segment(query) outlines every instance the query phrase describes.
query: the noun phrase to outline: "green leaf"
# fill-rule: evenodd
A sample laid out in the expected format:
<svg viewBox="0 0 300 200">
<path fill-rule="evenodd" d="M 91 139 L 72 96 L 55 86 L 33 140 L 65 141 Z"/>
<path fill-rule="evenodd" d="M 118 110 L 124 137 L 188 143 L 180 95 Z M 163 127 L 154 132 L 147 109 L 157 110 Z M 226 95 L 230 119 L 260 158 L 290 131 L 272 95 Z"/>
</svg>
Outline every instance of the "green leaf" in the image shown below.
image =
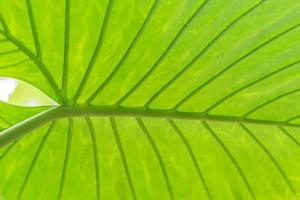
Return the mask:
<svg viewBox="0 0 300 200">
<path fill-rule="evenodd" d="M 64 0 L 0 0 L 0 76 L 13 78 L 24 81 L 39 89 L 56 102 L 58 106 L 22 107 L 0 102 L 0 199 L 263 199 L 300 199 L 300 78 L 300 2 L 296 0 L 266 0 L 230 1 L 217 0 L 203 1 L 191 0 Z"/>
</svg>

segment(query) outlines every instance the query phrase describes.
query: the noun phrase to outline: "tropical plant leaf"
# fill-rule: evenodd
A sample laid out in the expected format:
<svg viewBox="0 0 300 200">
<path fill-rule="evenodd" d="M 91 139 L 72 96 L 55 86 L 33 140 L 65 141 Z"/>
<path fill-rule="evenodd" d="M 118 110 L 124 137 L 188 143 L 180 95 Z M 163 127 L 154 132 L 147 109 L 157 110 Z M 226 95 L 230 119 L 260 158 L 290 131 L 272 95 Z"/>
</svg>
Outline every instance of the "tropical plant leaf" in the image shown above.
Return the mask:
<svg viewBox="0 0 300 200">
<path fill-rule="evenodd" d="M 300 199 L 300 193 L 300 41 L 300 2 L 296 0 L 253 0 L 231 1 L 215 0 L 206 1 L 188 0 L 84 0 L 0 0 L 0 76 L 13 78 L 24 81 L 39 89 L 56 102 L 59 106 L 23 107 L 0 103 L 0 194 L 0 199 L 264 199 Z"/>
</svg>

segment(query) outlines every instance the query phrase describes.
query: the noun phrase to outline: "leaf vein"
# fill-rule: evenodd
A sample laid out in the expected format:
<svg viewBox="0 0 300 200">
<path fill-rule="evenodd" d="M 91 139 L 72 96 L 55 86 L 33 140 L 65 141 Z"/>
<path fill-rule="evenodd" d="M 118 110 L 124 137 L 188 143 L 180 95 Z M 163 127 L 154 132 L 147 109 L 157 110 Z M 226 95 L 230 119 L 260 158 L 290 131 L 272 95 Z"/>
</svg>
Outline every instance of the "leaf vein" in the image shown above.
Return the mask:
<svg viewBox="0 0 300 200">
<path fill-rule="evenodd" d="M 177 34 L 175 36 L 171 42 L 160 57 L 157 60 L 150 68 L 134 86 L 124 95 L 116 102 L 116 105 L 120 105 L 142 85 L 146 80 L 155 70 L 163 60 L 168 54 L 173 47 L 182 35 L 182 34 L 193 20 L 200 12 L 204 7 L 208 1 L 205 1 L 192 15 L 185 23 L 181 28 Z"/>
<path fill-rule="evenodd" d="M 292 185 L 286 175 L 281 167 L 270 152 L 258 139 L 252 132 L 252 131 L 243 124 L 240 124 L 240 126 L 244 129 L 246 133 L 248 133 L 255 142 L 259 145 L 270 159 L 279 172 L 293 194 L 295 195 L 296 193 Z"/>
<path fill-rule="evenodd" d="M 248 111 L 247 113 L 242 116 L 245 118 L 246 118 L 250 115 L 254 113 L 263 107 L 272 103 L 275 102 L 275 101 L 292 94 L 296 93 L 300 91 L 300 88 L 293 90 L 279 95 L 274 97 L 267 101 L 261 104 L 260 104 L 257 106 Z M 291 121 L 295 117 L 291 118 L 285 121 L 287 122 Z"/>
<path fill-rule="evenodd" d="M 36 57 L 34 53 L 24 45 L 11 34 L 7 28 L 5 32 L 1 30 L 0 29 L 0 34 L 7 38 L 7 39 L 15 45 L 26 55 L 34 62 L 40 71 L 46 79 L 56 94 L 57 97 L 60 102 L 64 102 L 64 99 L 62 93 L 53 77 L 45 65 L 40 59 Z M 3 17 L 2 17 L 0 13 L 0 20 L 4 22 Z"/>
<path fill-rule="evenodd" d="M 167 119 L 167 120 L 171 127 L 172 127 L 179 137 L 183 142 L 191 158 L 195 168 L 199 177 L 200 181 L 204 187 L 206 193 L 209 199 L 212 200 L 212 197 L 210 193 L 207 185 L 203 175 L 201 171 L 200 167 L 197 161 L 191 146 L 186 138 L 181 131 L 176 125 L 172 119 Z"/>
<path fill-rule="evenodd" d="M 34 41 L 37 55 L 38 58 L 41 58 L 41 49 L 39 39 L 36 28 L 36 26 L 33 13 L 32 9 L 31 0 L 26 0 L 27 9 L 28 11 L 28 15 L 32 31 Z"/>
<path fill-rule="evenodd" d="M 110 120 L 113 132 L 120 154 L 123 165 L 126 175 L 130 188 L 132 195 L 133 199 L 137 199 L 136 194 L 132 180 L 130 173 L 130 172 L 127 161 L 125 153 L 120 139 L 117 127 L 114 117 L 110 117 Z"/>
<path fill-rule="evenodd" d="M 202 84 L 195 89 L 185 97 L 176 104 L 173 108 L 175 110 L 176 110 L 194 96 L 198 91 L 202 89 L 215 80 L 220 76 L 230 69 L 243 60 L 249 56 L 254 54 L 260 49 L 264 47 L 270 43 L 283 36 L 295 29 L 299 27 L 300 24 L 296 24 L 298 25 L 293 26 L 282 32 L 276 35 L 270 39 L 264 42 L 239 58 L 236 60 L 219 72 Z"/>
<path fill-rule="evenodd" d="M 65 23 L 64 48 L 64 56 L 63 69 L 62 88 L 64 94 L 67 99 L 68 76 L 70 74 L 68 73 L 69 67 L 69 51 L 70 33 L 70 0 L 66 0 L 65 7 Z"/>
<path fill-rule="evenodd" d="M 156 92 L 153 94 L 145 104 L 145 107 L 149 107 L 150 104 L 161 94 L 169 87 L 170 87 L 172 83 L 173 83 L 186 72 L 192 67 L 195 62 L 201 58 L 208 49 L 210 49 L 211 46 L 228 31 L 237 23 L 244 17 L 246 16 L 265 1 L 266 0 L 261 0 L 259 3 L 252 7 L 240 16 L 238 17 L 234 20 L 228 25 L 202 50 L 185 66 L 171 79 L 165 84 Z"/>
<path fill-rule="evenodd" d="M 294 143 L 300 147 L 300 142 L 296 140 L 296 138 L 291 135 L 287 130 L 282 127 L 279 126 L 279 128 L 287 137 L 288 135 L 288 139 L 289 137 Z"/>
<path fill-rule="evenodd" d="M 250 87 L 270 77 L 274 75 L 277 75 L 278 73 L 286 70 L 289 69 L 297 64 L 299 64 L 300 62 L 300 60 L 298 60 L 281 68 L 262 77 L 257 79 L 252 82 L 249 83 L 244 86 L 237 89 L 238 90 L 233 91 L 229 94 L 224 97 L 223 98 L 212 105 L 204 111 L 204 113 L 208 113 L 219 105 L 221 104 L 228 99 L 233 96 L 245 89 Z"/>
<path fill-rule="evenodd" d="M 224 151 L 224 152 L 228 157 L 237 170 L 239 174 L 246 186 L 252 198 L 252 199 L 256 199 L 254 192 L 253 192 L 249 183 L 247 179 L 239 165 L 233 156 L 227 148 L 226 146 L 222 141 L 211 128 L 206 121 L 203 121 L 202 123 L 203 125 L 211 134 L 222 148 Z"/>
<path fill-rule="evenodd" d="M 106 30 L 111 13 L 112 8 L 113 6 L 114 0 L 110 0 L 105 12 L 105 16 L 103 22 L 101 26 L 99 35 L 95 50 L 94 51 L 94 52 L 87 68 L 76 93 L 74 97 L 73 96 L 73 101 L 75 101 L 75 103 L 81 94 L 84 88 L 87 83 L 88 79 L 89 78 L 96 61 L 98 57 L 98 55 L 101 50 L 103 42 L 104 37 Z"/>
<path fill-rule="evenodd" d="M 66 177 L 67 167 L 69 160 L 71 150 L 71 146 L 73 134 L 73 123 L 74 123 L 72 118 L 69 118 L 69 128 L 67 138 L 67 142 L 66 146 L 65 157 L 63 165 L 61 179 L 59 187 L 58 196 L 58 200 L 60 200 L 62 198 L 62 194 L 64 187 L 65 179 Z"/>
<path fill-rule="evenodd" d="M 125 53 L 114 69 L 105 80 L 97 89 L 88 99 L 86 103 L 91 103 L 103 90 L 109 83 L 117 73 L 120 69 L 124 62 L 128 57 L 131 51 L 134 47 L 144 31 L 144 30 L 153 14 L 155 10 L 155 9 L 158 5 L 159 0 L 156 0 L 152 7 L 151 7 L 150 11 L 144 21 L 134 38 L 130 45 L 127 49 Z"/>
<path fill-rule="evenodd" d="M 18 198 L 16 199 L 21 199 L 22 196 L 25 188 L 28 182 L 33 169 L 43 148 L 47 141 L 48 137 L 54 126 L 55 122 L 54 120 L 50 126 L 46 133 L 42 139 L 34 156 L 28 169 L 26 174 L 22 185 L 19 191 Z"/>
<path fill-rule="evenodd" d="M 170 198 L 173 200 L 174 200 L 174 196 L 171 185 L 169 179 L 167 171 L 164 163 L 159 150 L 155 142 L 151 136 L 149 132 L 145 126 L 141 118 L 136 118 L 136 120 L 139 126 L 144 134 L 148 140 L 159 162 L 164 178 L 166 183 Z"/>
<path fill-rule="evenodd" d="M 86 117 L 86 120 L 89 128 L 91 139 L 92 144 L 93 148 L 94 160 L 95 171 L 96 187 L 97 200 L 101 199 L 100 198 L 100 180 L 99 165 L 98 150 L 96 138 L 95 130 L 92 122 L 90 118 L 88 117 Z"/>
</svg>

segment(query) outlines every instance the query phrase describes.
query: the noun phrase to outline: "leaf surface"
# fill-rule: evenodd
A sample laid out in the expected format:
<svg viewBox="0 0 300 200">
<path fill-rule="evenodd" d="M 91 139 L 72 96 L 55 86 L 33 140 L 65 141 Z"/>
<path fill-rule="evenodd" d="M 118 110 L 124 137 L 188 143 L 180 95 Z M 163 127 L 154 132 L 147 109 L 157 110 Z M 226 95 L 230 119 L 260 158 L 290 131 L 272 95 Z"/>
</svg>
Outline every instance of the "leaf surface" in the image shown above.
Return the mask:
<svg viewBox="0 0 300 200">
<path fill-rule="evenodd" d="M 0 199 L 188 199 L 300 199 L 300 91 L 299 87 L 300 61 L 300 2 L 296 0 L 252 0 L 246 1 L 198 0 L 104 0 L 64 0 L 0 0 L 0 76 L 15 78 L 26 82 L 39 89 L 56 102 L 59 106 L 21 107 L 0 102 Z"/>
</svg>

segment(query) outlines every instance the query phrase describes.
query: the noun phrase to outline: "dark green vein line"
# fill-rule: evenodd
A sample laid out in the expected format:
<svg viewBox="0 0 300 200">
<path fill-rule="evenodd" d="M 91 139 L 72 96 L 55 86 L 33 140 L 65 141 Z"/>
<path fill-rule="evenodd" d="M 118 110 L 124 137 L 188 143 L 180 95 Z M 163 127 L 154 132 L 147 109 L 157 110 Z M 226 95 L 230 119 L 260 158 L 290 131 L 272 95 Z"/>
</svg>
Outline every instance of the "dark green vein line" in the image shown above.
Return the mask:
<svg viewBox="0 0 300 200">
<path fill-rule="evenodd" d="M 96 136 L 94 127 L 90 118 L 89 117 L 85 117 L 86 120 L 90 131 L 92 146 L 93 146 L 94 160 L 95 170 L 96 188 L 97 200 L 100 200 L 100 180 L 99 167 L 99 163 L 98 150 Z"/>
<path fill-rule="evenodd" d="M 227 148 L 226 146 L 217 135 L 211 128 L 206 121 L 202 121 L 203 126 L 207 129 L 216 140 L 222 148 L 227 156 L 228 156 L 233 164 L 237 170 L 239 174 L 246 186 L 250 194 L 253 199 L 256 199 L 254 192 L 253 192 L 247 179 L 242 170 L 233 156 Z"/>
<path fill-rule="evenodd" d="M 41 49 L 39 39 L 37 32 L 36 26 L 33 13 L 32 9 L 31 0 L 26 0 L 27 9 L 28 11 L 28 15 L 32 31 L 34 41 L 36 50 L 36 53 L 38 58 L 41 58 L 42 54 L 41 53 Z"/>
<path fill-rule="evenodd" d="M 71 118 L 69 118 L 69 128 L 67 138 L 67 142 L 66 146 L 65 157 L 63 165 L 61 180 L 59 188 L 58 196 L 58 200 L 60 200 L 62 198 L 62 194 L 64 186 L 64 184 L 66 176 L 66 172 L 68 163 L 71 150 L 71 146 L 73 133 L 73 119 Z"/>
<path fill-rule="evenodd" d="M 113 5 L 114 0 L 110 0 L 106 9 L 105 14 L 102 25 L 101 24 L 100 31 L 97 43 L 91 59 L 85 73 L 83 78 L 75 95 L 74 96 L 72 101 L 76 102 L 83 90 L 86 84 L 94 66 L 96 61 L 98 57 L 99 52 L 100 52 L 102 47 L 103 41 L 106 31 L 108 24 L 109 19 L 111 14 L 111 12 Z"/>
<path fill-rule="evenodd" d="M 206 51 L 210 49 L 210 47 L 224 35 L 228 31 L 237 23 L 244 17 L 246 16 L 265 1 L 266 0 L 263 0 L 261 1 L 252 7 L 240 16 L 238 17 L 234 20 L 227 26 L 203 49 L 186 65 L 171 79 L 163 86 L 149 98 L 149 99 L 145 104 L 144 106 L 147 107 L 164 91 L 169 87 L 170 87 L 173 82 L 174 82 L 192 67 L 194 63 L 202 57 Z"/>
<path fill-rule="evenodd" d="M 25 188 L 28 182 L 33 169 L 36 163 L 43 148 L 47 141 L 48 137 L 54 126 L 55 122 L 52 122 L 52 123 L 44 136 L 41 141 L 35 154 L 33 159 L 32 160 L 26 175 L 24 179 L 23 183 L 20 189 L 17 200 L 21 199 L 22 196 Z"/>
<path fill-rule="evenodd" d="M 68 78 L 69 62 L 69 51 L 70 33 L 70 0 L 66 0 L 65 7 L 65 24 L 64 49 L 64 54 L 63 71 L 62 86 L 62 90 L 65 96 L 66 99 L 67 97 Z"/>
<path fill-rule="evenodd" d="M 0 65 L 0 70 L 4 69 L 5 68 L 15 67 L 31 60 L 27 59 L 23 59 L 25 60 L 22 60 L 18 62 L 12 64 L 1 66 Z"/>
<path fill-rule="evenodd" d="M 244 124 L 240 124 L 240 125 L 253 139 L 263 150 L 268 156 L 273 163 L 274 165 L 277 169 L 287 184 L 289 188 L 295 196 L 296 193 L 289 180 L 285 174 L 283 170 L 272 155 L 268 150 L 258 139 Z"/>
<path fill-rule="evenodd" d="M 191 146 L 188 141 L 185 137 L 181 131 L 176 125 L 172 119 L 168 119 L 167 121 L 168 121 L 170 125 L 178 135 L 183 142 L 192 160 L 195 167 L 200 180 L 200 181 L 204 187 L 204 188 L 209 199 L 212 200 L 212 197 L 210 193 L 207 185 L 203 175 L 201 171 L 195 156 Z"/>
<path fill-rule="evenodd" d="M 137 42 L 141 36 L 150 20 L 155 10 L 158 5 L 159 0 L 156 0 L 153 4 L 149 12 L 140 28 L 135 36 L 133 40 L 127 49 L 125 53 L 118 63 L 114 69 L 110 74 L 105 80 L 97 89 L 91 96 L 87 101 L 88 104 L 92 102 L 103 90 L 109 83 L 117 73 L 123 64 L 124 62 L 128 57 L 131 51 L 135 46 Z"/>
<path fill-rule="evenodd" d="M 169 193 L 170 199 L 174 200 L 174 197 L 172 189 L 167 172 L 167 171 L 162 158 L 159 150 L 155 142 L 148 131 L 144 124 L 140 118 L 136 118 L 136 120 L 142 131 L 148 140 L 159 162 L 166 184 Z"/>
<path fill-rule="evenodd" d="M 173 109 L 176 110 L 181 106 L 195 95 L 198 91 L 202 89 L 209 84 L 215 80 L 223 74 L 232 68 L 237 64 L 247 58 L 251 55 L 255 54 L 258 50 L 264 47 L 279 38 L 294 30 L 299 27 L 300 24 L 296 24 L 298 25 L 293 26 L 282 32 L 274 36 L 270 39 L 264 42 L 239 58 L 236 60 L 219 72 L 202 84 L 195 89 L 185 97 L 181 100 L 179 101 L 177 105 L 175 105 Z"/>
<path fill-rule="evenodd" d="M 21 131 L 27 129 L 31 130 L 37 127 L 41 124 L 44 124 L 51 121 L 56 119 L 63 118 L 85 116 L 119 116 L 136 117 L 159 118 L 186 119 L 194 120 L 217 121 L 235 123 L 243 123 L 249 124 L 281 126 L 290 127 L 300 127 L 300 124 L 288 123 L 284 121 L 277 121 L 258 119 L 247 119 L 240 117 L 229 116 L 215 115 L 203 115 L 202 113 L 182 112 L 174 112 L 169 110 L 157 109 L 145 109 L 130 107 L 125 107 L 117 108 L 108 106 L 95 106 L 77 105 L 72 107 L 66 106 L 59 106 L 53 107 L 47 110 L 32 117 L 20 124 L 18 124 L 10 128 L 11 130 L 6 130 L 0 133 L 0 141 L 8 136 L 6 132 L 10 132 L 10 134 L 15 134 L 15 136 L 20 136 Z"/>
<path fill-rule="evenodd" d="M 293 137 L 287 130 L 282 127 L 279 126 L 279 129 L 287 136 L 300 147 L 300 142 L 296 140 L 297 139 Z"/>
<path fill-rule="evenodd" d="M 0 13 L 0 22 L 3 26 L 4 30 L 4 32 L 8 32 L 8 28 L 7 24 L 6 24 L 4 19 L 2 15 Z"/>
<path fill-rule="evenodd" d="M 290 91 L 282 94 L 271 99 L 255 107 L 246 113 L 241 117 L 246 118 L 250 115 L 254 113 L 258 110 L 265 106 L 270 104 L 282 98 L 295 93 L 300 92 L 300 89 L 297 89 Z M 287 122 L 291 120 L 290 118 L 289 120 L 285 121 Z"/>
<path fill-rule="evenodd" d="M 8 146 L 5 150 L 0 157 L 0 161 L 4 159 L 4 158 L 15 145 L 19 140 L 15 140 L 15 141 L 11 143 L 12 144 Z"/>
<path fill-rule="evenodd" d="M 299 118 L 300 116 L 299 114 L 286 120 L 287 124 L 288 123 L 294 120 Z"/>
<path fill-rule="evenodd" d="M 13 49 L 15 50 L 10 50 L 5 52 L 1 52 L 0 55 L 0 56 L 5 55 L 16 53 L 22 51 L 19 49 Z"/>
<path fill-rule="evenodd" d="M 38 68 L 50 85 L 54 91 L 56 95 L 59 102 L 58 103 L 64 102 L 64 99 L 60 89 L 57 84 L 53 77 L 43 62 L 38 58 L 35 55 L 32 51 L 25 46 L 10 33 L 8 29 L 5 33 L 1 30 L 0 29 L 0 34 L 4 36 L 11 42 L 15 45 L 26 55 L 35 63 Z M 0 19 L 2 19 L 1 16 Z"/>
<path fill-rule="evenodd" d="M 284 71 L 291 68 L 292 67 L 296 66 L 295 65 L 300 63 L 300 60 L 298 60 L 281 68 L 262 77 L 253 81 L 248 84 L 232 92 L 215 103 L 205 110 L 204 113 L 208 113 L 215 108 L 231 97 L 243 90 L 248 88 L 270 77 L 274 75 L 276 75 L 280 72 Z"/>
<path fill-rule="evenodd" d="M 133 199 L 137 199 L 136 194 L 131 177 L 127 161 L 125 153 L 120 139 L 116 123 L 114 117 L 110 117 L 110 120 L 113 132 L 115 139 L 116 142 L 121 156 L 122 161 L 125 171 L 126 175 L 131 191 Z"/>
<path fill-rule="evenodd" d="M 179 31 L 175 36 L 169 45 L 158 59 L 143 76 L 132 88 L 115 103 L 115 105 L 119 105 L 123 103 L 126 99 L 136 91 L 145 81 L 155 70 L 164 59 L 165 58 L 166 58 L 170 51 L 175 45 L 182 35 L 182 34 L 191 23 L 196 17 L 204 7 L 208 1 L 205 1 L 192 15 L 185 23 Z"/>
</svg>

